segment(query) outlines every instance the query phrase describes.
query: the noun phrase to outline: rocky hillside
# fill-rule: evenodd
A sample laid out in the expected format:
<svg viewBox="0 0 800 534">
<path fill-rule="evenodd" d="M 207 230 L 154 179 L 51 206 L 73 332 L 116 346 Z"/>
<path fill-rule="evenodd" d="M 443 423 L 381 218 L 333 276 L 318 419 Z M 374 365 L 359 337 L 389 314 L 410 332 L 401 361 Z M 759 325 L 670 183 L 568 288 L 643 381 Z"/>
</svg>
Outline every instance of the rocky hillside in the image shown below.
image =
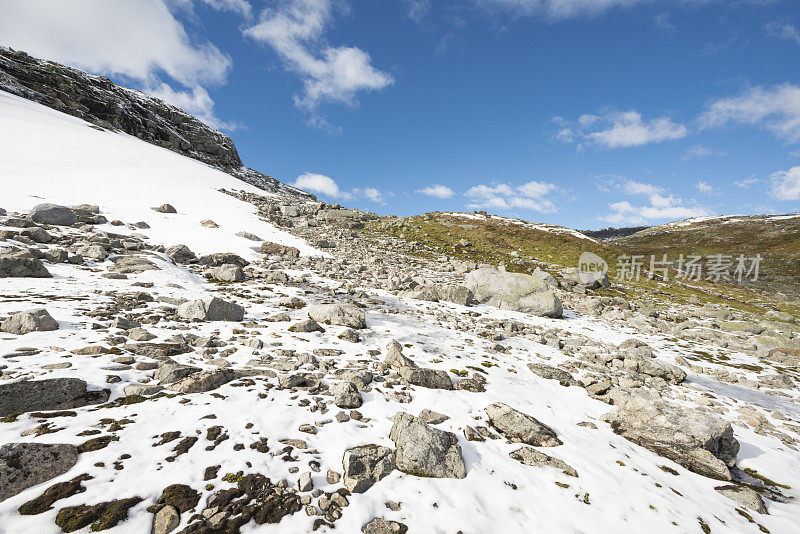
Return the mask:
<svg viewBox="0 0 800 534">
<path fill-rule="evenodd" d="M 0 47 L 0 90 L 34 101 L 59 111 L 79 118 L 101 128 L 124 132 L 142 140 L 214 166 L 262 189 L 281 191 L 313 198 L 312 195 L 290 187 L 268 176 L 243 166 L 234 143 L 230 138 L 180 109 L 154 97 L 116 85 L 106 77 L 96 76 L 53 62 L 36 59 L 21 51 Z"/>
<path fill-rule="evenodd" d="M 648 257 L 653 253 L 659 257 L 665 253 L 674 258 L 681 254 L 687 255 L 692 254 L 705 256 L 721 254 L 735 258 L 742 254 L 749 257 L 759 254 L 763 257 L 759 272 L 759 281 L 748 285 L 773 293 L 780 292 L 794 296 L 800 296 L 800 214 L 785 215 L 745 216 L 730 216 L 690 219 L 649 228 L 609 242 L 631 254 L 639 254 Z"/>
<path fill-rule="evenodd" d="M 574 268 L 579 253 L 590 250 L 611 262 L 625 251 L 566 228 L 480 214 L 433 213 L 409 218 L 383 217 L 276 190 L 264 191 L 208 165 L 0 91 L 0 431 L 0 532 L 261 533 L 606 532 L 794 534 L 800 512 L 800 303 L 756 289 L 658 280 L 616 281 L 601 274 L 579 277 Z"/>
</svg>

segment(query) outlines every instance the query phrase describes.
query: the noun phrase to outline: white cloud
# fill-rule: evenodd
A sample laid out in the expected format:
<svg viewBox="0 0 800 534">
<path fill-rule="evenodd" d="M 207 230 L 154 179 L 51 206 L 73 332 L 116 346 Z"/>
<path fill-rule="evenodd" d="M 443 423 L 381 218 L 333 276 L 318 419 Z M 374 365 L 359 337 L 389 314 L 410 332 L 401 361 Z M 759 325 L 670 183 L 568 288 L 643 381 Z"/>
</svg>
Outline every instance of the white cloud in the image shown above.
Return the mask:
<svg viewBox="0 0 800 534">
<path fill-rule="evenodd" d="M 542 16 L 556 20 L 585 16 L 592 16 L 616 7 L 628 7 L 647 2 L 651 0 L 473 0 L 476 4 L 487 9 L 496 10 L 501 9 L 519 16 Z"/>
<path fill-rule="evenodd" d="M 404 0 L 404 3 L 406 14 L 412 21 L 419 25 L 423 25 L 427 23 L 431 10 L 431 4 L 430 0 Z"/>
<path fill-rule="evenodd" d="M 699 120 L 704 129 L 721 127 L 731 123 L 736 123 L 750 125 L 765 128 L 781 138 L 791 142 L 800 142 L 800 86 L 787 83 L 770 87 L 759 86 L 751 88 L 737 96 L 720 99 L 710 104 L 705 112 L 700 115 Z"/>
<path fill-rule="evenodd" d="M 418 194 L 421 194 L 442 199 L 446 199 L 451 197 L 455 194 L 453 190 L 446 186 L 439 184 L 434 184 L 430 186 L 414 191 Z"/>
<path fill-rule="evenodd" d="M 561 128 L 556 135 L 557 139 L 568 144 L 582 138 L 586 143 L 603 148 L 626 148 L 679 139 L 688 135 L 688 130 L 684 125 L 676 123 L 670 118 L 665 116 L 644 121 L 640 112 L 633 110 L 623 112 L 612 110 L 606 110 L 599 114 L 589 114 L 581 115 L 575 123 L 570 123 L 559 117 L 555 117 L 552 121 Z"/>
<path fill-rule="evenodd" d="M 111 2 L 107 0 L 76 0 L 55 2 L 47 0 L 3 0 L 0 22 L 0 44 L 23 50 L 34 56 L 61 62 L 93 73 L 125 76 L 144 90 L 155 88 L 160 94 L 174 97 L 172 103 L 182 102 L 193 108 L 185 110 L 206 112 L 203 119 L 219 126 L 225 124 L 213 117 L 213 105 L 203 85 L 223 83 L 232 64 L 230 57 L 208 41 L 191 40 L 182 23 L 173 16 L 164 0 L 127 0 L 123 2 Z M 165 89 L 164 75 L 188 89 Z"/>
<path fill-rule="evenodd" d="M 800 200 L 800 165 L 785 171 L 779 171 L 770 175 L 771 185 L 770 195 L 776 199 L 784 201 Z"/>
<path fill-rule="evenodd" d="M 681 160 L 697 159 L 714 156 L 726 156 L 728 152 L 722 151 L 717 151 L 702 145 L 698 144 L 693 146 L 686 150 Z"/>
<path fill-rule="evenodd" d="M 302 96 L 294 95 L 294 102 L 300 108 L 308 112 L 314 112 L 321 103 L 337 102 L 355 106 L 357 93 L 382 89 L 392 84 L 394 80 L 389 74 L 376 69 L 372 66 L 369 54 L 359 48 L 342 46 L 336 47 L 327 46 L 322 41 L 322 33 L 332 17 L 332 0 L 294 0 L 282 3 L 281 7 L 263 10 L 257 24 L 244 30 L 245 35 L 270 45 L 286 64 L 289 69 L 297 73 L 303 81 L 304 91 Z"/>
<path fill-rule="evenodd" d="M 553 201 L 546 196 L 557 188 L 554 184 L 543 182 L 532 181 L 520 186 L 514 187 L 504 183 L 489 185 L 482 184 L 470 188 L 464 195 L 472 201 L 467 205 L 471 209 L 494 209 L 507 210 L 515 208 L 528 209 L 543 213 L 555 213 L 557 209 Z"/>
<path fill-rule="evenodd" d="M 793 24 L 786 22 L 782 23 L 774 21 L 766 24 L 765 29 L 768 33 L 775 37 L 795 42 L 795 43 L 800 44 L 800 32 Z"/>
<path fill-rule="evenodd" d="M 385 198 L 382 192 L 377 189 L 373 187 L 367 187 L 365 188 L 355 188 L 352 192 L 352 196 L 359 198 L 365 198 L 370 201 L 381 204 L 385 204 Z"/>
<path fill-rule="evenodd" d="M 600 218 L 611 224 L 624 224 L 635 225 L 662 220 L 676 220 L 709 215 L 710 211 L 706 208 L 697 204 L 685 205 L 683 200 L 672 195 L 665 196 L 663 187 L 653 184 L 649 184 L 632 180 L 620 180 L 615 178 L 603 185 L 605 190 L 616 189 L 628 195 L 648 197 L 649 205 L 635 205 L 626 200 L 610 203 L 609 207 L 612 212 Z"/>
<path fill-rule="evenodd" d="M 386 195 L 378 189 L 373 187 L 357 188 L 347 191 L 340 188 L 335 180 L 325 175 L 316 173 L 307 172 L 297 177 L 298 178 L 289 184 L 300 189 L 314 193 L 320 194 L 331 198 L 349 201 L 361 199 L 365 199 L 380 204 L 385 204 L 386 200 Z"/>
<path fill-rule="evenodd" d="M 187 91 L 177 90 L 166 84 L 162 82 L 145 88 L 145 92 L 155 97 L 163 100 L 195 116 L 213 128 L 220 130 L 232 131 L 240 127 L 238 123 L 221 121 L 214 115 L 214 102 L 202 86 L 196 85 Z"/>
<path fill-rule="evenodd" d="M 291 185 L 300 189 L 325 195 L 334 198 L 339 198 L 341 194 L 340 190 L 336 182 L 330 177 L 320 174 L 307 172 L 299 176 Z"/>
<path fill-rule="evenodd" d="M 735 186 L 745 189 L 748 189 L 760 181 L 758 178 L 752 177 L 750 178 L 733 182 Z"/>
<path fill-rule="evenodd" d="M 698 181 L 697 185 L 696 183 L 696 187 L 700 192 L 707 193 L 712 193 L 714 190 L 713 186 L 704 181 Z"/>
</svg>

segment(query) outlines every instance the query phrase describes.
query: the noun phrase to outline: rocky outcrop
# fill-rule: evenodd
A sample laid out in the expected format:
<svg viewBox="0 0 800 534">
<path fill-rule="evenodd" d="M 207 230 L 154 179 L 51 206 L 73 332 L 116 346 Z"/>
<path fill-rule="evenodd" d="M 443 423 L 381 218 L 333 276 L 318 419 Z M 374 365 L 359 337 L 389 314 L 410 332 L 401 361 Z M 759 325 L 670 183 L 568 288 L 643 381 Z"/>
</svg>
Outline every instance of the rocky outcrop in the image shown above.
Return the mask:
<svg viewBox="0 0 800 534">
<path fill-rule="evenodd" d="M 11 443 L 0 446 L 0 502 L 21 492 L 26 489 L 51 479 L 69 471 L 77 462 L 79 453 L 78 448 L 73 445 L 65 444 L 17 443 Z"/>
<path fill-rule="evenodd" d="M 712 414 L 674 404 L 661 399 L 657 393 L 639 388 L 630 389 L 616 388 L 610 393 L 617 410 L 606 416 L 615 433 L 656 453 L 672 460 L 693 472 L 716 479 L 731 480 L 729 468 L 734 465 L 740 446 L 733 433 L 731 424 Z"/>
<path fill-rule="evenodd" d="M 214 166 L 254 186 L 269 191 L 277 191 L 314 200 L 313 195 L 284 184 L 269 176 L 243 166 L 233 141 L 227 136 L 180 109 L 152 96 L 116 85 L 106 77 L 92 75 L 54 62 L 37 59 L 21 51 L 0 46 L 0 89 L 84 120 L 102 128 L 126 133 L 142 140 Z"/>
<path fill-rule="evenodd" d="M 88 391 L 86 382 L 77 378 L 54 378 L 41 380 L 28 380 L 0 385 L 0 417 L 22 412 L 72 409 L 90 404 L 94 404 L 106 401 L 109 396 L 109 390 L 95 391 Z"/>
<path fill-rule="evenodd" d="M 556 318 L 561 317 L 563 310 L 559 299 L 549 287 L 547 281 L 538 276 L 503 271 L 492 267 L 486 267 L 470 272 L 466 277 L 465 286 L 472 291 L 476 300 L 480 302 L 506 309 L 535 314 L 540 316 Z"/>
</svg>

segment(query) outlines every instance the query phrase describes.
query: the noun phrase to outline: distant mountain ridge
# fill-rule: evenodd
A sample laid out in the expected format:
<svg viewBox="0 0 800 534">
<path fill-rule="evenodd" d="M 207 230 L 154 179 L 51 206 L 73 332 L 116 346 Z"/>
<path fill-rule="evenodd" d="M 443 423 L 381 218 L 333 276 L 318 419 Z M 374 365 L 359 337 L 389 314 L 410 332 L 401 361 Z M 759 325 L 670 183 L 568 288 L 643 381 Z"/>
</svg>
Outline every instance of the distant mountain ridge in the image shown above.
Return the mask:
<svg viewBox="0 0 800 534">
<path fill-rule="evenodd" d="M 192 115 L 157 98 L 115 84 L 106 77 L 93 75 L 55 62 L 37 59 L 21 51 L 0 46 L 0 90 L 34 101 L 56 110 L 79 118 L 105 129 L 124 132 L 147 142 L 170 150 L 213 166 L 261 189 L 310 198 L 315 198 L 308 193 L 284 184 L 273 178 L 243 166 L 234 142 L 226 135 L 210 127 Z"/>
</svg>

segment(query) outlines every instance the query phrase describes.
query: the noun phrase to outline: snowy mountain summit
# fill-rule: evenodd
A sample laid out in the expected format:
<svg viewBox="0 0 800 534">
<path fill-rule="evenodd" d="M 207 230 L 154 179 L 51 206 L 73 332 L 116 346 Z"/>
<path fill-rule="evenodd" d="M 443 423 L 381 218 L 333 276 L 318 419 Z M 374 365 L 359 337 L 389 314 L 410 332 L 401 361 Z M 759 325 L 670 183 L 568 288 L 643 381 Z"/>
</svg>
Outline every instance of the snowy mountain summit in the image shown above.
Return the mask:
<svg viewBox="0 0 800 534">
<path fill-rule="evenodd" d="M 665 279 L 615 280 L 603 273 L 578 273 L 572 261 L 584 250 L 611 258 L 621 250 L 569 229 L 480 214 L 434 213 L 409 218 L 383 217 L 325 202 L 242 166 L 232 141 L 177 109 L 99 78 L 5 49 L 0 52 L 0 533 L 110 531 L 137 533 L 339 532 L 350 533 L 683 533 L 796 532 L 800 509 L 800 407 L 797 388 L 800 335 L 798 302 L 749 288 L 672 282 Z"/>
</svg>

